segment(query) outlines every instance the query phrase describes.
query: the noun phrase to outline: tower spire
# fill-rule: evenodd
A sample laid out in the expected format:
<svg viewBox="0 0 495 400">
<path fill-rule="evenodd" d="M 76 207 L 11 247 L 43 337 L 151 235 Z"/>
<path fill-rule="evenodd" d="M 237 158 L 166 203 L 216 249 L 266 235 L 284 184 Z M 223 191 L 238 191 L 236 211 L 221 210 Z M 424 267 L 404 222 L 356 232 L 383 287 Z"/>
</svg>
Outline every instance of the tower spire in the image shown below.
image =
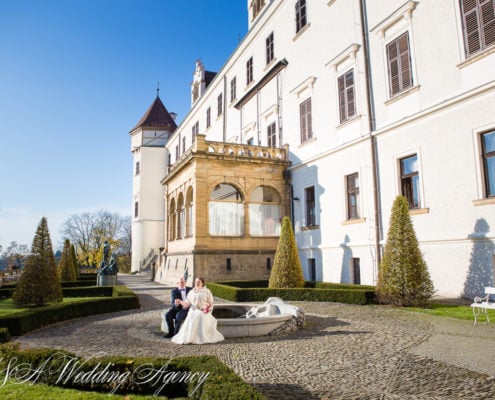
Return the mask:
<svg viewBox="0 0 495 400">
<path fill-rule="evenodd" d="M 157 83 L 157 99 L 159 96 L 159 80 Z"/>
</svg>

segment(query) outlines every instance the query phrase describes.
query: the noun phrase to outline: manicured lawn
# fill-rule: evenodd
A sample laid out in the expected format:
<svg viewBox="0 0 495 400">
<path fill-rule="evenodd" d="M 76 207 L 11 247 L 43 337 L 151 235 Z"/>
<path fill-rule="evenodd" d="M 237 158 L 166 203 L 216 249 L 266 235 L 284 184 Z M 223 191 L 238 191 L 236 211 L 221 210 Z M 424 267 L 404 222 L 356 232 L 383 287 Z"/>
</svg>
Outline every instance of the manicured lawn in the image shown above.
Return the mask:
<svg viewBox="0 0 495 400">
<path fill-rule="evenodd" d="M 116 399 L 136 400 L 167 399 L 163 396 L 141 395 L 134 394 L 125 396 L 119 395 L 111 395 L 107 393 L 90 392 L 71 389 L 65 389 L 53 386 L 43 384 L 15 383 L 9 380 L 2 387 L 3 379 L 0 383 L 0 398 L 3 400 L 51 400 L 55 399 L 74 400 L 118 400 Z"/>
<path fill-rule="evenodd" d="M 17 305 L 13 304 L 12 299 L 4 299 L 0 301 L 0 318 L 3 317 L 12 315 L 23 311 L 35 309 L 36 308 L 30 307 L 18 307 Z M 77 298 L 64 298 L 62 302 L 63 304 L 78 303 L 83 302 L 94 299 L 101 299 L 101 297 L 79 297 Z M 56 304 L 54 303 L 49 303 L 48 306 L 51 304 Z M 45 307 L 41 307 L 38 309 L 42 309 Z"/>
<path fill-rule="evenodd" d="M 474 321 L 473 312 L 471 306 L 455 305 L 446 304 L 438 303 L 434 303 L 429 306 L 425 308 L 419 308 L 413 307 L 403 308 L 406 310 L 434 315 L 461 319 Z M 491 321 L 495 321 L 495 310 L 488 310 L 488 314 Z M 479 318 L 480 321 L 484 322 L 486 317 L 482 314 Z"/>
</svg>

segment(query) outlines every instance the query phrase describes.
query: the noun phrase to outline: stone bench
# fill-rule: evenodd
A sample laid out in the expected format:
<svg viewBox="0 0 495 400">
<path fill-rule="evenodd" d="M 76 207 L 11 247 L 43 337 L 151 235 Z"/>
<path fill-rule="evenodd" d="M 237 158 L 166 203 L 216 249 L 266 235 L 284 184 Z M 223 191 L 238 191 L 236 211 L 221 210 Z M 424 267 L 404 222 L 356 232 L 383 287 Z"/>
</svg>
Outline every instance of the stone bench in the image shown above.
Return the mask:
<svg viewBox="0 0 495 400">
<path fill-rule="evenodd" d="M 476 325 L 478 317 L 483 313 L 485 315 L 487 323 L 491 323 L 490 322 L 488 314 L 488 309 L 492 309 L 495 310 L 495 302 L 490 301 L 490 295 L 495 295 L 495 287 L 485 287 L 485 297 L 474 297 L 474 301 L 471 305 L 473 311 L 474 319 L 474 325 Z"/>
</svg>

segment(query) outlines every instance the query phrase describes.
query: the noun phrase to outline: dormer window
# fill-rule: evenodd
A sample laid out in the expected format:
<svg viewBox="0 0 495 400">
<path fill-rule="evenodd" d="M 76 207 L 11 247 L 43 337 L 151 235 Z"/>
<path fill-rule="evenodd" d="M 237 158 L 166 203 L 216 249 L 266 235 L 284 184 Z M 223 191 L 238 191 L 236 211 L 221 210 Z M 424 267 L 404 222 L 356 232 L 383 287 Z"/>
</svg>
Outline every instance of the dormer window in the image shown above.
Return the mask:
<svg viewBox="0 0 495 400">
<path fill-rule="evenodd" d="M 265 3 L 265 1 L 263 0 L 254 0 L 251 2 L 252 14 L 252 20 L 254 20 L 260 12 L 263 7 Z"/>
</svg>

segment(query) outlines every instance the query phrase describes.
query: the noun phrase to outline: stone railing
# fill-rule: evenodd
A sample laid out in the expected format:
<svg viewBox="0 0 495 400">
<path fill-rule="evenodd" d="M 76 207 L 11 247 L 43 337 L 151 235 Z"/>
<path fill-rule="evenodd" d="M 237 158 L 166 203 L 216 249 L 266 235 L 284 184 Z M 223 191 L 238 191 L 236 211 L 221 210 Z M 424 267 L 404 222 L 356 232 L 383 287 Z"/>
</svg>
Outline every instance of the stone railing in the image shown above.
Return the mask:
<svg viewBox="0 0 495 400">
<path fill-rule="evenodd" d="M 222 142 L 206 141 L 204 135 L 197 135 L 196 140 L 193 146 L 193 151 L 197 151 L 209 153 L 231 155 L 252 158 L 256 158 L 280 160 L 288 160 L 288 145 L 286 145 L 282 148 L 268 147 L 234 143 Z"/>
<path fill-rule="evenodd" d="M 173 164 L 168 166 L 168 172 L 170 173 L 175 171 L 187 160 L 196 153 L 214 154 L 221 155 L 228 155 L 242 159 L 288 161 L 289 146 L 285 144 L 283 148 L 278 148 L 225 142 L 205 141 L 205 135 L 199 134 L 195 136 L 195 141 L 191 147 Z"/>
</svg>

